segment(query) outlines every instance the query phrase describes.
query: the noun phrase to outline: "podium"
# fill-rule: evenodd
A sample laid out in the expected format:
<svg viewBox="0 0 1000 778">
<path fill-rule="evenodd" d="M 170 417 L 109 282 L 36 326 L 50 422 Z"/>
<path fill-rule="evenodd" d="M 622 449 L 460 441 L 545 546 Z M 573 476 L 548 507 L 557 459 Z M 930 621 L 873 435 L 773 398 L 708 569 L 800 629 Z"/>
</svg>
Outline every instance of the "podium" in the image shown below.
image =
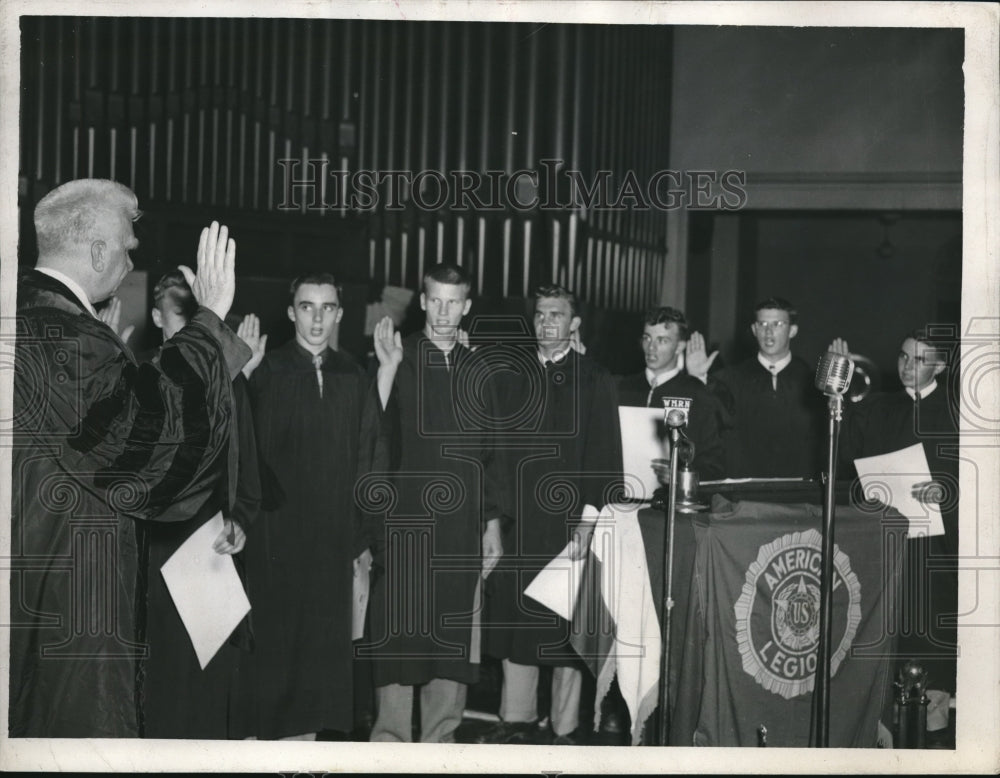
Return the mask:
<svg viewBox="0 0 1000 778">
<path fill-rule="evenodd" d="M 757 746 L 761 727 L 766 728 L 768 746 L 808 747 L 819 622 L 819 589 L 822 507 L 805 503 L 733 502 L 716 495 L 709 513 L 679 515 L 675 531 L 674 596 L 669 745 Z M 831 747 L 874 747 L 878 720 L 889 694 L 895 641 L 892 624 L 905 541 L 906 521 L 892 510 L 867 512 L 843 504 L 837 508 L 833 626 L 830 743 Z M 644 508 L 637 513 L 651 589 L 660 619 L 664 521 L 661 511 Z M 596 668 L 595 646 L 608 643 L 590 629 L 579 629 L 573 643 Z M 655 715 L 647 719 L 643 743 L 651 742 Z M 639 598 L 621 591 L 614 598 L 626 604 Z M 591 586 L 588 598 L 600 587 Z"/>
</svg>

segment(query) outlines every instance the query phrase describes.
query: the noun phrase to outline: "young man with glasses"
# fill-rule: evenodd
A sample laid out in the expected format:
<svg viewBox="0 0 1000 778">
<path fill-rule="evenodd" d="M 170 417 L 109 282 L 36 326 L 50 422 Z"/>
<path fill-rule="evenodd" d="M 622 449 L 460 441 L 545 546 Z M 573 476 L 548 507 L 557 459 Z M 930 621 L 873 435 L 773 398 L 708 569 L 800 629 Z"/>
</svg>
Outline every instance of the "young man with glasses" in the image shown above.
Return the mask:
<svg viewBox="0 0 1000 778">
<path fill-rule="evenodd" d="M 847 405 L 840 439 L 841 477 L 851 475 L 855 458 L 883 455 L 921 443 L 932 479 L 915 484 L 911 495 L 924 504 L 937 504 L 942 516 L 945 534 L 929 537 L 909 537 L 902 571 L 900 636 L 897 653 L 901 661 L 916 659 L 928 673 L 928 688 L 952 694 L 955 690 L 957 650 L 956 643 L 958 524 L 958 471 L 959 451 L 957 402 L 947 390 L 948 383 L 943 379 L 956 343 L 930 336 L 928 329 L 911 331 L 904 337 L 897 358 L 897 370 L 902 387 L 899 391 L 874 393 L 858 405 Z M 830 345 L 831 352 L 848 355 L 848 344 L 839 338 Z"/>
<path fill-rule="evenodd" d="M 814 387 L 814 370 L 808 363 L 791 353 L 791 342 L 798 333 L 797 312 L 790 301 L 773 296 L 758 303 L 755 309 L 755 319 L 750 328 L 758 344 L 758 352 L 755 357 L 708 377 L 708 371 L 717 354 L 707 355 L 703 336 L 693 332 L 687 347 L 687 371 L 707 384 L 728 412 L 733 427 L 727 440 L 727 476 L 732 477 L 776 478 L 781 477 L 816 477 L 821 468 L 822 424 L 825 406 L 822 394 Z"/>
</svg>

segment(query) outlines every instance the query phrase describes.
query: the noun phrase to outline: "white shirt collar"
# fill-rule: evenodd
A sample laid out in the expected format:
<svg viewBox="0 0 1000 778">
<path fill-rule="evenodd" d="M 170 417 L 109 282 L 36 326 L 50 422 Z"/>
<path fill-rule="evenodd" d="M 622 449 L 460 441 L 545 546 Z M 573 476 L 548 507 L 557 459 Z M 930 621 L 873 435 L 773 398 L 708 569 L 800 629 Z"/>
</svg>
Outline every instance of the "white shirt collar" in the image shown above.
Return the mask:
<svg viewBox="0 0 1000 778">
<path fill-rule="evenodd" d="M 679 365 L 674 368 L 657 375 L 649 368 L 645 368 L 645 376 L 651 388 L 655 388 L 669 381 L 680 373 L 681 368 Z"/>
<path fill-rule="evenodd" d="M 60 271 L 47 267 L 35 267 L 37 271 L 49 276 L 62 283 L 69 289 L 92 316 L 98 318 L 97 313 L 83 289 L 72 279 Z"/>
<path fill-rule="evenodd" d="M 542 355 L 541 351 L 537 351 L 538 358 L 543 367 L 550 362 L 557 363 L 563 361 L 571 349 L 571 346 L 567 346 L 564 350 L 555 353 L 551 359 Z"/>
<path fill-rule="evenodd" d="M 770 361 L 762 354 L 759 351 L 757 357 L 761 365 L 771 373 L 771 365 L 774 366 L 774 374 L 779 373 L 790 364 L 792 357 L 791 351 L 782 358 L 775 362 Z"/>
<path fill-rule="evenodd" d="M 935 378 L 930 383 L 924 386 L 920 391 L 920 398 L 924 399 L 937 388 L 937 383 Z M 914 389 L 910 387 L 903 387 L 912 400 L 916 400 L 916 393 Z"/>
</svg>

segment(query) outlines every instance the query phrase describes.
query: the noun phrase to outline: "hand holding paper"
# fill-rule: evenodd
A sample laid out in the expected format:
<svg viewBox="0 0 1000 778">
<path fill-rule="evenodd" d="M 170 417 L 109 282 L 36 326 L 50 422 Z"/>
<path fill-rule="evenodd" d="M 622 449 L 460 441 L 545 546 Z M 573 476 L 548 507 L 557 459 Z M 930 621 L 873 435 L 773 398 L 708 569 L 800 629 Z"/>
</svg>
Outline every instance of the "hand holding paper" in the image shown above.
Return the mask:
<svg viewBox="0 0 1000 778">
<path fill-rule="evenodd" d="M 876 499 L 894 508 L 909 520 L 908 537 L 944 535 L 945 531 L 938 503 L 942 501 L 944 490 L 941 484 L 932 479 L 923 446 L 919 443 L 901 450 L 882 455 L 856 459 L 855 464 L 867 499 Z"/>
<path fill-rule="evenodd" d="M 239 523 L 228 517 L 224 522 L 222 531 L 213 543 L 213 550 L 218 554 L 228 554 L 230 555 L 240 553 L 245 546 L 246 536 Z"/>
<path fill-rule="evenodd" d="M 200 665 L 203 670 L 251 608 L 231 556 L 226 553 L 218 553 L 213 546 L 227 534 L 221 512 L 196 530 L 161 567 L 161 573 L 179 614 L 190 637 Z"/>
<path fill-rule="evenodd" d="M 568 621 L 571 621 L 579 589 L 587 552 L 594 525 L 599 515 L 597 509 L 590 505 L 583 508 L 580 526 L 569 543 L 531 582 L 525 590 L 525 594 L 548 608 Z"/>
<path fill-rule="evenodd" d="M 945 490 L 944 485 L 935 480 L 915 483 L 910 491 L 913 498 L 924 504 L 939 504 L 945 501 Z"/>
</svg>

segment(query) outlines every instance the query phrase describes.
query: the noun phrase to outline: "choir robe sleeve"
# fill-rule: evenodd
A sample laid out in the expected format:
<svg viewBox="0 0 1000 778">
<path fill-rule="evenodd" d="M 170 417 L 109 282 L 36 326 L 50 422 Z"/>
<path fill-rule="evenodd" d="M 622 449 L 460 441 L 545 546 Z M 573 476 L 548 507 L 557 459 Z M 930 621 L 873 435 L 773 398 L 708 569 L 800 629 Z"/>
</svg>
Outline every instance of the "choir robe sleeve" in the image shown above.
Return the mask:
<svg viewBox="0 0 1000 778">
<path fill-rule="evenodd" d="M 737 426 L 736 399 L 728 379 L 729 374 L 728 369 L 724 368 L 708 376 L 706 387 L 709 392 L 713 395 L 717 402 L 717 415 L 720 431 L 733 430 Z"/>
<path fill-rule="evenodd" d="M 693 465 L 701 480 L 712 480 L 724 478 L 726 469 L 725 458 L 725 449 L 722 437 L 720 420 L 723 415 L 721 404 L 713 394 L 706 390 L 703 395 L 697 397 L 692 405 L 690 422 L 691 436 L 695 443 L 695 454 Z"/>
<path fill-rule="evenodd" d="M 261 506 L 261 485 L 252 411 L 249 396 L 249 382 L 240 372 L 233 382 L 234 407 L 235 411 L 238 449 L 239 454 L 235 495 L 228 513 L 245 528 L 251 526 L 257 517 Z"/>
<path fill-rule="evenodd" d="M 484 498 L 482 516 L 482 529 L 485 530 L 487 522 L 493 519 L 499 519 L 501 532 L 507 533 L 514 524 L 514 514 L 512 494 L 513 486 L 508 476 L 511 471 L 507 456 L 500 443 L 500 436 L 492 424 L 483 424 L 481 429 L 482 437 L 482 444 L 480 459 L 483 465 L 484 483 Z M 497 395 L 497 386 L 490 381 L 482 388 L 488 399 L 490 410 L 486 415 L 486 419 L 498 418 L 500 413 L 500 405 Z"/>
<path fill-rule="evenodd" d="M 584 424 L 584 448 L 582 460 L 582 470 L 581 495 L 583 504 L 590 504 L 600 510 L 606 505 L 622 498 L 624 482 L 620 424 L 617 393 L 614 378 L 603 369 L 595 371 L 589 382 L 590 408 L 581 420 Z"/>
<path fill-rule="evenodd" d="M 15 383 L 15 409 L 19 436 L 47 451 L 57 444 L 59 452 L 52 465 L 124 517 L 177 521 L 191 518 L 210 496 L 225 462 L 233 417 L 232 380 L 250 357 L 250 349 L 209 310 L 201 307 L 186 326 L 165 344 L 158 364 L 137 365 L 108 326 L 90 316 L 70 315 L 57 309 L 40 307 L 21 312 Z"/>
<path fill-rule="evenodd" d="M 401 458 L 401 441 L 400 410 L 397 383 L 394 381 L 386 407 L 382 408 L 377 386 L 375 368 L 370 371 L 372 383 L 369 397 L 365 405 L 365 421 L 362 426 L 362 434 L 355 502 L 358 510 L 359 535 L 374 554 L 381 550 L 384 533 L 385 514 L 394 498 L 395 488 L 390 475 L 399 469 Z"/>
<path fill-rule="evenodd" d="M 382 451 L 386 444 L 382 437 L 389 433 L 386 414 L 382 407 L 375 376 L 371 375 L 367 379 L 360 382 L 362 389 L 361 407 L 363 408 L 359 434 L 359 447 L 356 485 L 364 489 L 366 477 L 380 468 L 384 471 L 386 468 Z M 355 543 L 354 548 L 355 558 L 366 550 L 375 548 L 382 528 L 380 519 L 366 508 L 364 498 L 354 500 Z M 398 404 L 391 403 L 393 408 L 398 408 Z"/>
<path fill-rule="evenodd" d="M 856 469 L 854 465 L 854 459 L 863 456 L 865 420 L 867 412 L 868 399 L 855 406 L 851 403 L 844 403 L 842 421 L 838 443 L 838 465 L 840 469 L 837 475 L 839 479 L 845 479 L 856 475 Z"/>
<path fill-rule="evenodd" d="M 259 435 L 267 433 L 254 426 L 255 437 L 258 441 L 257 471 L 258 475 L 260 492 L 260 509 L 266 511 L 276 510 L 284 504 L 285 495 L 278 478 L 261 454 Z M 269 362 L 266 358 L 258 365 L 249 378 L 248 385 L 252 414 L 255 420 L 261 417 L 260 404 L 266 402 L 269 396 L 268 391 L 271 380 L 271 370 Z"/>
</svg>

